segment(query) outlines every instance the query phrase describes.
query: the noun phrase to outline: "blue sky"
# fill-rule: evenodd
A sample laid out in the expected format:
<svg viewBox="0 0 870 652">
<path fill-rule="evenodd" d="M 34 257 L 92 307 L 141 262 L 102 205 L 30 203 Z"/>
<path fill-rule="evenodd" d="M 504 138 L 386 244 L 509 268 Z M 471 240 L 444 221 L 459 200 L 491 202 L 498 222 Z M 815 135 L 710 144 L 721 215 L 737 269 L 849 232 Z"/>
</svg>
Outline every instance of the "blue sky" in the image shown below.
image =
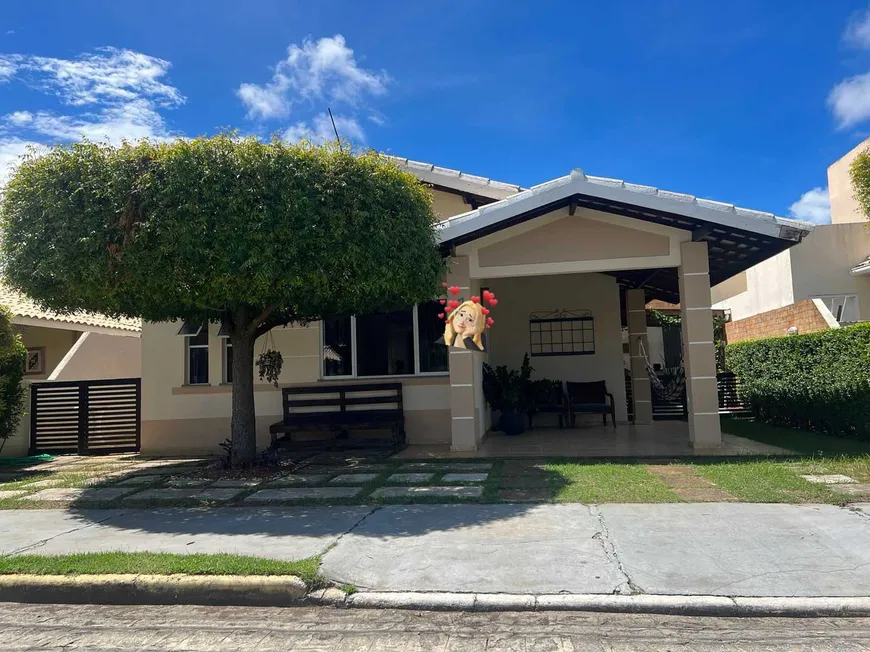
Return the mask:
<svg viewBox="0 0 870 652">
<path fill-rule="evenodd" d="M 324 116 L 327 106 L 337 115 L 340 134 L 379 150 L 526 186 L 566 174 L 572 168 L 816 221 L 826 221 L 826 167 L 870 134 L 870 14 L 866 2 L 806 0 L 733 0 L 727 4 L 688 0 L 644 0 L 605 2 L 507 2 L 467 0 L 463 2 L 245 1 L 54 2 L 8 3 L 0 17 L 0 165 L 6 167 L 28 143 L 62 142 L 86 135 L 94 139 L 193 136 L 231 127 L 248 134 L 319 138 L 331 129 Z"/>
</svg>

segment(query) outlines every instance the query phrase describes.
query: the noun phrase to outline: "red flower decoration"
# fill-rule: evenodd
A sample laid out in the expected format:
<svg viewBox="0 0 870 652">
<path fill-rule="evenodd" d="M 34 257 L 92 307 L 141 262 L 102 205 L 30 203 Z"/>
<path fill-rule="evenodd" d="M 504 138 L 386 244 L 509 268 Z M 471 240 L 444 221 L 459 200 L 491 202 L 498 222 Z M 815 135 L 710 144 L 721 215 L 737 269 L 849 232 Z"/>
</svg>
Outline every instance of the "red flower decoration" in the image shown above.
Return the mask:
<svg viewBox="0 0 870 652">
<path fill-rule="evenodd" d="M 445 314 L 444 313 L 440 313 L 437 315 L 439 319 L 443 319 L 445 316 Z"/>
<path fill-rule="evenodd" d="M 452 286 L 448 288 L 450 294 L 454 295 L 454 296 L 459 294 L 461 290 L 462 289 L 458 286 Z"/>
<path fill-rule="evenodd" d="M 489 317 L 488 319 L 487 317 L 487 325 L 491 326 L 495 323 L 493 319 L 494 318 Z"/>
<path fill-rule="evenodd" d="M 496 306 L 498 303 L 498 301 L 494 298 L 488 302 L 492 306 Z"/>
<path fill-rule="evenodd" d="M 474 303 L 476 304 L 480 302 L 480 297 L 476 296 L 472 296 L 470 300 Z"/>
</svg>

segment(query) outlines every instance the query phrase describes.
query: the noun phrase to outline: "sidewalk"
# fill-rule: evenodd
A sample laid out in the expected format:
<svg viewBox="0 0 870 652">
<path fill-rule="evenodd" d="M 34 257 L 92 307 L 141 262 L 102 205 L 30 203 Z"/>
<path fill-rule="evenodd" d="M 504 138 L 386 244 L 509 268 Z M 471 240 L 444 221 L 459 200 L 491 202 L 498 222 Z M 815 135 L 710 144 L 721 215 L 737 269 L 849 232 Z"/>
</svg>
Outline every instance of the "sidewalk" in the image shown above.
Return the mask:
<svg viewBox="0 0 870 652">
<path fill-rule="evenodd" d="M 295 560 L 324 553 L 322 571 L 328 579 L 356 585 L 360 590 L 528 593 L 704 595 L 725 596 L 870 596 L 870 503 L 847 508 L 822 505 L 708 504 L 423 505 L 368 507 L 72 510 L 0 510 L 0 554 L 63 554 L 92 551 L 225 552 Z"/>
</svg>

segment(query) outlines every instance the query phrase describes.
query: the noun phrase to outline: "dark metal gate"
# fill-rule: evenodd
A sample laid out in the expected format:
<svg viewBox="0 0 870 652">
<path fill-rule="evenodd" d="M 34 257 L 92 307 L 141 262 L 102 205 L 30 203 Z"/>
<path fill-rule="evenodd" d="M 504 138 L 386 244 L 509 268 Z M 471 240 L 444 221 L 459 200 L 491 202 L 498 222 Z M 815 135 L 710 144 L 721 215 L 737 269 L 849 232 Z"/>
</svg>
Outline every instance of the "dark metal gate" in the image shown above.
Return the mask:
<svg viewBox="0 0 870 652">
<path fill-rule="evenodd" d="M 139 451 L 141 428 L 141 378 L 83 381 L 41 382 L 31 383 L 30 418 L 30 454 L 48 453 L 52 454 L 75 453 L 82 455 L 93 455 Z"/>
</svg>

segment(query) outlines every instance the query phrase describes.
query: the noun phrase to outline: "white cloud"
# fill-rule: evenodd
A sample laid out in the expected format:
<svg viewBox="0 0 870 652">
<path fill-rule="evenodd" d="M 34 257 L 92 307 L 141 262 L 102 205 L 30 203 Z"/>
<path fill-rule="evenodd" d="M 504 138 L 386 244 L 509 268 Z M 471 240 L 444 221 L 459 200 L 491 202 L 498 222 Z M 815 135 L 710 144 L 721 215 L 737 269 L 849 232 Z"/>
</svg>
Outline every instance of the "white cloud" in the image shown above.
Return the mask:
<svg viewBox="0 0 870 652">
<path fill-rule="evenodd" d="M 870 73 L 864 73 L 845 80 L 836 85 L 829 94 L 827 101 L 828 105 L 838 122 L 839 128 L 846 128 L 867 120 L 870 116 Z"/>
<path fill-rule="evenodd" d="M 247 109 L 249 118 L 271 119 L 289 116 L 293 104 L 301 100 L 322 100 L 350 106 L 357 106 L 363 103 L 366 97 L 385 94 L 390 77 L 384 72 L 377 72 L 360 67 L 351 48 L 347 47 L 344 37 L 340 34 L 315 41 L 307 39 L 300 45 L 290 44 L 286 58 L 277 64 L 271 81 L 262 85 L 247 83 L 240 85 L 237 94 Z"/>
<path fill-rule="evenodd" d="M 287 129 L 283 135 L 284 139 L 294 143 L 304 139 L 314 143 L 321 144 L 331 140 L 335 140 L 335 132 L 328 114 L 324 113 L 315 116 L 311 122 L 298 122 Z M 358 121 L 353 117 L 334 115 L 335 126 L 341 138 L 363 143 L 365 142 L 365 133 Z"/>
<path fill-rule="evenodd" d="M 21 126 L 31 123 L 34 115 L 27 111 L 16 111 L 6 116 L 5 119 L 14 126 Z"/>
<path fill-rule="evenodd" d="M 793 203 L 789 208 L 790 215 L 796 219 L 819 224 L 831 223 L 831 211 L 829 193 L 827 188 L 816 187 L 802 194 L 799 200 Z"/>
<path fill-rule="evenodd" d="M 3 187 L 19 161 L 21 156 L 27 152 L 29 147 L 33 147 L 38 151 L 41 145 L 36 142 L 14 138 L 0 142 L 0 190 Z"/>
<path fill-rule="evenodd" d="M 843 35 L 843 40 L 850 45 L 857 48 L 866 49 L 870 49 L 870 9 L 864 11 L 855 13 L 850 20 Z"/>
<path fill-rule="evenodd" d="M 0 56 L 0 83 L 10 80 L 17 70 L 17 66 L 11 58 Z"/>
</svg>

